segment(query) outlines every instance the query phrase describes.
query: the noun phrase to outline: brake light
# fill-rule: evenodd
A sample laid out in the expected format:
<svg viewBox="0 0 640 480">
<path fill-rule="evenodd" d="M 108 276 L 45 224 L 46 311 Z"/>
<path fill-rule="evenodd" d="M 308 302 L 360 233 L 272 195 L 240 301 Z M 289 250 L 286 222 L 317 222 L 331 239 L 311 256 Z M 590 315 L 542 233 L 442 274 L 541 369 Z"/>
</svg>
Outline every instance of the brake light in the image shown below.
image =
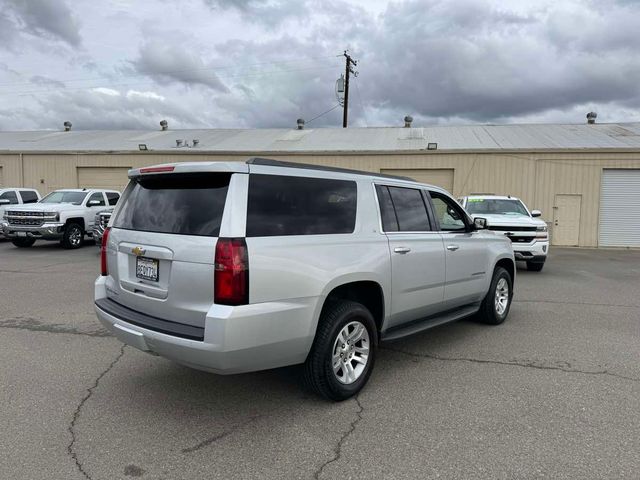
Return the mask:
<svg viewBox="0 0 640 480">
<path fill-rule="evenodd" d="M 107 244 L 110 231 L 109 227 L 104 230 L 102 238 L 101 247 L 101 276 L 108 276 L 107 255 Z"/>
<path fill-rule="evenodd" d="M 248 303 L 249 291 L 249 273 L 248 256 L 246 243 L 244 238 L 220 238 L 217 242 L 215 250 L 214 301 L 217 304 L 232 305 L 243 305 Z"/>
<path fill-rule="evenodd" d="M 159 167 L 148 167 L 142 168 L 140 169 L 140 173 L 158 173 L 169 172 L 173 172 L 175 168 L 174 166 L 163 166 Z"/>
</svg>

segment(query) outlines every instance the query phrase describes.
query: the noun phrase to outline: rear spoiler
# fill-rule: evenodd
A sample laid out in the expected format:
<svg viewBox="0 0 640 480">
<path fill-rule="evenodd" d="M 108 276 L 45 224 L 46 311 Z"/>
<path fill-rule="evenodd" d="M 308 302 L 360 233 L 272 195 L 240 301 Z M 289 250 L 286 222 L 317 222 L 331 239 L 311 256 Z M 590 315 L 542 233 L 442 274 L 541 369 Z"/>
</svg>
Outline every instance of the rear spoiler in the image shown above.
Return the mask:
<svg viewBox="0 0 640 480">
<path fill-rule="evenodd" d="M 150 174 L 157 175 L 183 173 L 219 172 L 230 173 L 249 173 L 249 168 L 247 164 L 239 162 L 184 162 L 180 163 L 176 163 L 155 165 L 151 166 L 132 169 L 127 172 L 130 179 Z"/>
</svg>

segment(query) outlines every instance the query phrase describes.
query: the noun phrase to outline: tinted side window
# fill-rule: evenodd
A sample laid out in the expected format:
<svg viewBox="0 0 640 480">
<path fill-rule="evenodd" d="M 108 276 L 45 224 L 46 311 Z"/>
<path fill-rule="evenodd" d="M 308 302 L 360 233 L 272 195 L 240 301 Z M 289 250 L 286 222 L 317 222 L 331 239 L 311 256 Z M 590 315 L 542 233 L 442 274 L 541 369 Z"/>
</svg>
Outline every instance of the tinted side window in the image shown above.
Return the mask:
<svg viewBox="0 0 640 480">
<path fill-rule="evenodd" d="M 466 225 L 463 219 L 463 216 L 456 202 L 446 197 L 434 192 L 430 192 L 430 194 L 435 212 L 435 216 L 440 224 L 440 230 L 445 231 L 462 231 L 466 230 Z"/>
<path fill-rule="evenodd" d="M 246 233 L 247 237 L 327 234 L 345 234 L 354 232 L 356 217 L 357 189 L 354 181 L 313 178 L 251 174 L 249 180 L 249 189 Z"/>
<path fill-rule="evenodd" d="M 7 198 L 10 202 L 10 204 L 18 204 L 18 199 L 16 193 L 13 191 L 7 191 L 0 195 L 0 199 L 4 199 L 7 200 Z"/>
<path fill-rule="evenodd" d="M 398 221 L 399 231 L 427 231 L 431 230 L 425 203 L 421 191 L 416 189 L 397 187 L 388 187 Z"/>
<path fill-rule="evenodd" d="M 120 197 L 120 195 L 116 193 L 108 192 L 106 192 L 106 194 L 108 202 L 109 205 L 112 206 L 116 205 L 118 200 Z"/>
<path fill-rule="evenodd" d="M 36 193 L 32 191 L 20 191 L 20 195 L 22 199 L 23 203 L 27 204 L 28 203 L 35 203 L 38 201 L 38 197 Z"/>
<path fill-rule="evenodd" d="M 100 192 L 94 192 L 90 197 L 87 203 L 88 206 L 90 202 L 95 201 L 99 201 L 100 203 L 96 205 L 90 205 L 93 206 L 105 206 L 105 202 L 103 194 Z"/>
<path fill-rule="evenodd" d="M 386 232 L 394 232 L 399 230 L 398 221 L 394 209 L 388 187 L 379 185 L 376 185 L 376 189 L 380 208 L 383 230 Z"/>
</svg>

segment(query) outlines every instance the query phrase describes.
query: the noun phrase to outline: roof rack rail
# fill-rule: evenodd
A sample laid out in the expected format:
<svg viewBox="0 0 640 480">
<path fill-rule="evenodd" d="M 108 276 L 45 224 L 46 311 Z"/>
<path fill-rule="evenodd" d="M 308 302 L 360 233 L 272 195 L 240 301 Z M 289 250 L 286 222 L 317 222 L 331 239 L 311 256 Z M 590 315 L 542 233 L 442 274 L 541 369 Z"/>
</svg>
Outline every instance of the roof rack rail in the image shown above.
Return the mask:
<svg viewBox="0 0 640 480">
<path fill-rule="evenodd" d="M 309 164 L 283 161 L 273 159 L 258 157 L 254 157 L 247 160 L 246 164 L 251 165 L 270 166 L 277 167 L 294 168 L 310 170 L 326 171 L 371 176 L 407 181 L 416 182 L 416 180 L 409 177 L 391 175 L 343 168 Z"/>
</svg>

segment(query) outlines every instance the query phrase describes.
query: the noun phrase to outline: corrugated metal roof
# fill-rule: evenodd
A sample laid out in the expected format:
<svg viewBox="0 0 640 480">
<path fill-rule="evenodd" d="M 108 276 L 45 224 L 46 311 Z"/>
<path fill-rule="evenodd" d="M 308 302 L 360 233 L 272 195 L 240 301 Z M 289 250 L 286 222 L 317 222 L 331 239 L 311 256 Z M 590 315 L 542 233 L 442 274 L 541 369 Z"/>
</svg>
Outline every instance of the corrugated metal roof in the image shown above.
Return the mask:
<svg viewBox="0 0 640 480">
<path fill-rule="evenodd" d="M 79 130 L 53 132 L 49 131 L 0 132 L 0 152 L 58 151 L 63 152 L 100 151 L 137 151 L 140 143 L 145 143 L 150 151 L 186 151 L 185 146 L 177 150 L 176 139 L 182 139 L 191 145 L 193 139 L 199 139 L 199 145 L 188 150 L 195 152 L 352 152 L 362 151 L 373 152 L 413 151 L 426 149 L 429 142 L 437 142 L 439 151 L 474 150 L 544 150 L 579 149 L 640 149 L 640 123 L 617 124 L 602 124 L 554 125 L 548 124 L 506 125 L 431 126 L 416 128 L 391 127 L 338 129 L 329 128 L 297 130 L 293 129 L 199 129 L 158 131 L 126 130 L 85 131 Z"/>
</svg>

